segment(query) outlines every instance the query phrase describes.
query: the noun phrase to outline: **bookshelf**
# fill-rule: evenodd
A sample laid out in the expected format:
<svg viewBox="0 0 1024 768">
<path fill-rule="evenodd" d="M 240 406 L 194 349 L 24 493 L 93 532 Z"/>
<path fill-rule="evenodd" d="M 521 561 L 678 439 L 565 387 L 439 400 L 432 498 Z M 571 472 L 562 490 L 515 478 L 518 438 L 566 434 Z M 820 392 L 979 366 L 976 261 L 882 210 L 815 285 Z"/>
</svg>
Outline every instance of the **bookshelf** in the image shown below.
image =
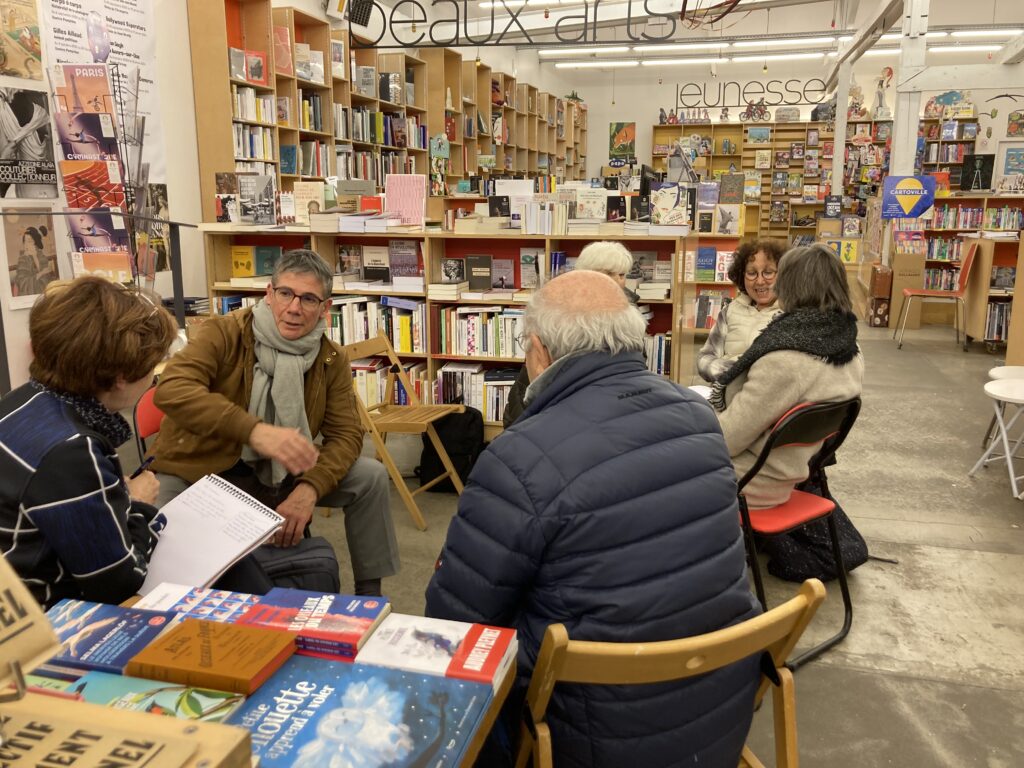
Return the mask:
<svg viewBox="0 0 1024 768">
<path fill-rule="evenodd" d="M 979 123 L 977 117 L 963 117 L 946 120 L 939 118 L 922 118 L 919 124 L 919 149 L 915 157 L 915 171 L 921 173 L 934 173 L 945 172 L 949 173 L 949 190 L 961 190 L 963 164 L 966 157 L 974 154 Z"/>
<path fill-rule="evenodd" d="M 553 98 L 531 85 L 466 59 L 453 49 L 409 49 L 399 52 L 353 46 L 351 51 L 346 30 L 332 30 L 328 22 L 294 8 L 274 5 L 270 0 L 187 0 L 203 221 L 216 220 L 216 173 L 236 170 L 274 175 L 278 191 L 291 191 L 295 182 L 328 177 L 368 179 L 381 191 L 385 174 L 392 172 L 430 173 L 427 137 L 448 133 L 452 152 L 445 168 L 446 193 L 428 197 L 428 218 L 441 221 L 447 208 L 472 206 L 466 195 L 452 196 L 460 181 L 491 174 L 546 175 L 561 167 L 562 178 L 585 178 L 586 108 L 579 103 L 568 112 L 570 128 L 556 148 Z M 265 85 L 230 77 L 228 47 L 263 53 L 268 71 Z M 307 45 L 324 59 L 323 83 L 298 75 L 296 53 L 298 45 Z M 509 126 L 509 135 L 500 143 L 491 135 L 495 113 Z M 258 152 L 237 153 L 236 137 L 258 138 Z M 239 113 L 236 104 L 261 104 L 260 114 Z M 479 155 L 496 155 L 494 169 L 480 168 Z M 316 100 L 315 121 L 304 120 L 303 102 L 312 105 Z M 493 82 L 508 100 L 496 106 L 491 98 Z M 281 146 L 296 148 L 288 151 L 282 169 Z M 389 75 L 384 95 L 380 75 Z M 301 162 L 313 152 L 315 165 Z M 283 39 L 275 38 L 275 27 L 283 31 Z M 566 153 L 572 147 L 585 147 L 577 153 Z"/>
<path fill-rule="evenodd" d="M 829 183 L 832 166 L 831 151 L 826 157 L 826 144 L 833 147 L 834 135 L 826 130 L 826 124 L 817 122 L 795 123 L 766 122 L 755 124 L 733 123 L 698 123 L 658 124 L 652 126 L 652 167 L 661 172 L 667 171 L 667 156 L 675 142 L 695 134 L 702 138 L 694 168 L 708 179 L 726 172 L 757 173 L 760 177 L 761 193 L 757 202 L 745 201 L 743 213 L 743 232 L 748 236 L 790 239 L 799 235 L 814 236 L 816 221 L 824 210 L 824 190 L 817 190 L 814 202 L 804 200 L 804 185 L 823 187 Z M 773 193 L 772 180 L 776 170 L 785 173 L 788 185 L 791 175 L 799 178 L 799 193 L 791 192 L 789 188 Z M 787 152 L 786 165 L 777 164 L 777 153 Z M 792 157 L 794 144 L 801 145 L 802 151 L 796 159 Z"/>
<path fill-rule="evenodd" d="M 875 195 L 880 188 L 884 178 L 888 173 L 892 135 L 892 120 L 849 120 L 846 129 L 843 175 L 844 209 L 848 209 L 844 199 L 849 198 L 855 202 L 851 212 L 864 217 L 866 210 L 867 200 Z"/>
<path fill-rule="evenodd" d="M 393 240 L 415 240 L 422 256 L 426 290 L 420 291 L 338 288 L 332 292 L 337 308 L 332 308 L 331 327 L 345 324 L 344 306 L 354 305 L 350 310 L 363 317 L 360 313 L 381 311 L 382 297 L 397 297 L 420 304 L 423 321 L 420 347 L 396 346 L 403 361 L 418 367 L 413 378 L 429 391 L 445 363 L 481 364 L 484 371 L 519 366 L 523 361 L 523 355 L 505 347 L 502 354 L 469 354 L 457 351 L 450 342 L 452 324 L 461 315 L 483 313 L 490 322 L 497 315 L 516 316 L 526 305 L 510 296 L 449 300 L 430 297 L 430 285 L 442 282 L 442 265 L 445 259 L 464 259 L 471 254 L 489 254 L 492 258 L 512 261 L 515 286 L 522 286 L 521 248 L 535 249 L 539 283 L 551 277 L 552 252 L 563 252 L 569 257 L 577 256 L 585 245 L 596 240 L 622 241 L 632 252 L 654 252 L 672 286 L 669 299 L 641 300 L 641 304 L 650 308 L 649 333 L 662 344 L 651 348 L 671 355 L 671 368 L 663 374 L 689 384 L 690 369 L 678 366 L 688 360 L 692 369 L 693 351 L 678 350 L 676 330 L 685 305 L 676 298 L 685 295 L 679 254 L 697 248 L 697 237 L 605 235 L 518 235 L 458 234 L 437 231 L 389 234 L 311 233 L 307 227 L 291 226 L 285 232 L 277 229 L 238 229 L 228 224 L 205 224 L 201 226 L 204 239 L 209 297 L 215 310 L 226 296 L 256 300 L 266 292 L 263 285 L 232 285 L 232 247 L 271 245 L 284 248 L 311 247 L 330 261 L 337 258 L 338 246 L 386 246 Z M 484 425 L 491 436 L 501 430 L 500 420 L 490 420 Z M 734 237 L 722 240 L 722 246 L 734 250 L 740 238 Z M 690 328 L 690 344 L 703 335 Z M 511 336 L 507 325 L 503 336 L 506 346 Z"/>
<path fill-rule="evenodd" d="M 1020 270 L 1024 263 L 1024 247 L 1019 240 L 999 240 L 973 237 L 964 239 L 964 249 L 976 242 L 978 248 L 967 288 L 967 315 L 964 327 L 969 338 L 993 345 L 1007 342 L 1012 336 L 1016 343 L 1012 344 L 1015 361 L 1023 359 L 1021 337 L 1024 332 L 1019 326 L 1024 321 L 1019 316 L 1024 310 L 1023 305 L 1018 312 L 1014 307 L 1017 299 L 1015 284 L 1003 289 L 992 289 L 993 273 L 996 268 L 1012 268 L 1015 276 L 1023 274 Z M 1007 364 L 1020 364 L 1010 362 L 1011 350 L 1008 346 L 1007 353 Z M 1008 315 L 1003 323 L 999 322 L 1003 314 Z M 1012 326 L 1016 317 L 1017 327 Z"/>
</svg>

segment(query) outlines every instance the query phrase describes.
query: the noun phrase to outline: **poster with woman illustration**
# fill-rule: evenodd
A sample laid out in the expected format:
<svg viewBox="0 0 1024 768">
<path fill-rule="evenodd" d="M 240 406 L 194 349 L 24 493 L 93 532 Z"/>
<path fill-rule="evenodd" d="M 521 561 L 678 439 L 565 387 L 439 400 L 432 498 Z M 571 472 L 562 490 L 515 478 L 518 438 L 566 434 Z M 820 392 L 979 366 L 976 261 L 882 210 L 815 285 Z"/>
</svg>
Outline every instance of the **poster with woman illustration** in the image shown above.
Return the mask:
<svg viewBox="0 0 1024 768">
<path fill-rule="evenodd" d="M 11 297 L 11 309 L 30 308 L 38 295 L 42 293 L 46 285 L 59 276 L 52 215 L 49 210 L 7 208 L 7 215 L 2 217 Z"/>
</svg>

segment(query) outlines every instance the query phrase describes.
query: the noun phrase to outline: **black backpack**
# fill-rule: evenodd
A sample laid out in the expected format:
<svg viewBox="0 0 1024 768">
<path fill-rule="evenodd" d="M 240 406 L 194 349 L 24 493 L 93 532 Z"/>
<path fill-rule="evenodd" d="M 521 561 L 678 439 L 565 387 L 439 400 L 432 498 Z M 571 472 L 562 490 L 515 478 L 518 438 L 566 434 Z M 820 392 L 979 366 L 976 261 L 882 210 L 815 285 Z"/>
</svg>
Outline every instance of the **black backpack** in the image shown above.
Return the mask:
<svg viewBox="0 0 1024 768">
<path fill-rule="evenodd" d="M 433 424 L 437 434 L 460 478 L 464 484 L 484 445 L 483 419 L 480 411 L 467 406 L 464 413 L 451 413 Z M 421 486 L 444 473 L 445 469 L 428 435 L 424 433 L 422 437 L 423 447 L 419 465 L 415 471 L 420 480 Z M 427 489 L 431 492 L 456 492 L 449 478 Z"/>
</svg>

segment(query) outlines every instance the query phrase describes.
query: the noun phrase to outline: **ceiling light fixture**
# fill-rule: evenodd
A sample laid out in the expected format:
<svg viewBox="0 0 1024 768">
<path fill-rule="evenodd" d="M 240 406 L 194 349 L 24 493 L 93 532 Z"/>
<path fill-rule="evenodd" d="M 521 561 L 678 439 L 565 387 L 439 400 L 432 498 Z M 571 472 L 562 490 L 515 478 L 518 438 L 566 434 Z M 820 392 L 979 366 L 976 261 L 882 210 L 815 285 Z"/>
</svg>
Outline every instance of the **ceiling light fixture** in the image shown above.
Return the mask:
<svg viewBox="0 0 1024 768">
<path fill-rule="evenodd" d="M 717 41 L 719 42 L 699 43 L 671 44 L 662 45 L 650 44 L 633 46 L 632 51 L 653 54 L 661 53 L 689 51 L 714 50 L 729 47 L 730 43 L 727 41 Z"/>
<path fill-rule="evenodd" d="M 566 48 L 541 49 L 537 52 L 539 56 L 574 56 L 598 54 L 625 53 L 629 52 L 629 46 L 596 46 L 592 47 Z"/>
<path fill-rule="evenodd" d="M 805 46 L 831 44 L 836 41 L 836 37 L 826 37 L 796 38 L 778 38 L 758 40 L 742 40 L 733 42 L 733 47 L 740 48 L 750 48 L 773 47 L 794 46 L 798 45 Z"/>
<path fill-rule="evenodd" d="M 658 59 L 647 59 L 640 62 L 642 66 L 648 67 L 655 66 L 670 66 L 700 64 L 706 64 L 725 63 L 730 60 L 725 57 L 699 57 L 696 58 Z"/>
<path fill-rule="evenodd" d="M 559 69 L 582 68 L 622 68 L 639 66 L 639 62 L 634 60 L 610 60 L 606 61 L 590 61 L 568 62 L 558 62 L 554 63 L 554 67 Z"/>
<path fill-rule="evenodd" d="M 976 45 L 971 45 L 958 45 L 928 46 L 927 52 L 945 53 L 974 52 L 989 52 L 1001 50 L 1003 46 L 999 45 L 986 45 L 982 44 Z"/>
<path fill-rule="evenodd" d="M 872 56 L 893 55 L 897 55 L 901 52 L 899 48 L 880 48 L 878 49 L 870 49 L 862 53 L 862 56 Z"/>
<path fill-rule="evenodd" d="M 825 57 L 825 52 L 812 52 L 808 53 L 787 53 L 760 55 L 738 56 L 730 58 L 732 62 L 743 63 L 741 62 L 764 61 L 798 60 L 815 59 L 821 59 Z"/>
<path fill-rule="evenodd" d="M 1016 28 L 1001 29 L 957 30 L 952 32 L 951 36 L 955 38 L 979 38 L 983 37 L 1008 38 L 1021 34 L 1024 30 Z"/>
</svg>

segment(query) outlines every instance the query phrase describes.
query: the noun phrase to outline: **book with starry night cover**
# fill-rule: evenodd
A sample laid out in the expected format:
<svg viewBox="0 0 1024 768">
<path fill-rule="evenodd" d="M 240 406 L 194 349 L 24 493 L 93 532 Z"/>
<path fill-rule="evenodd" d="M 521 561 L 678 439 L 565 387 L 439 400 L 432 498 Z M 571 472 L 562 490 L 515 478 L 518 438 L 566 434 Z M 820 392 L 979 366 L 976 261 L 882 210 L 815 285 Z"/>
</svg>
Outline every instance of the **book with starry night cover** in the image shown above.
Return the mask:
<svg viewBox="0 0 1024 768">
<path fill-rule="evenodd" d="M 227 723 L 247 728 L 251 732 L 253 753 L 262 768 L 327 768 L 350 765 L 363 767 L 412 768 L 416 766 L 458 766 L 492 697 L 491 685 L 370 665 L 335 662 L 294 655 L 238 709 L 229 716 Z"/>
</svg>

